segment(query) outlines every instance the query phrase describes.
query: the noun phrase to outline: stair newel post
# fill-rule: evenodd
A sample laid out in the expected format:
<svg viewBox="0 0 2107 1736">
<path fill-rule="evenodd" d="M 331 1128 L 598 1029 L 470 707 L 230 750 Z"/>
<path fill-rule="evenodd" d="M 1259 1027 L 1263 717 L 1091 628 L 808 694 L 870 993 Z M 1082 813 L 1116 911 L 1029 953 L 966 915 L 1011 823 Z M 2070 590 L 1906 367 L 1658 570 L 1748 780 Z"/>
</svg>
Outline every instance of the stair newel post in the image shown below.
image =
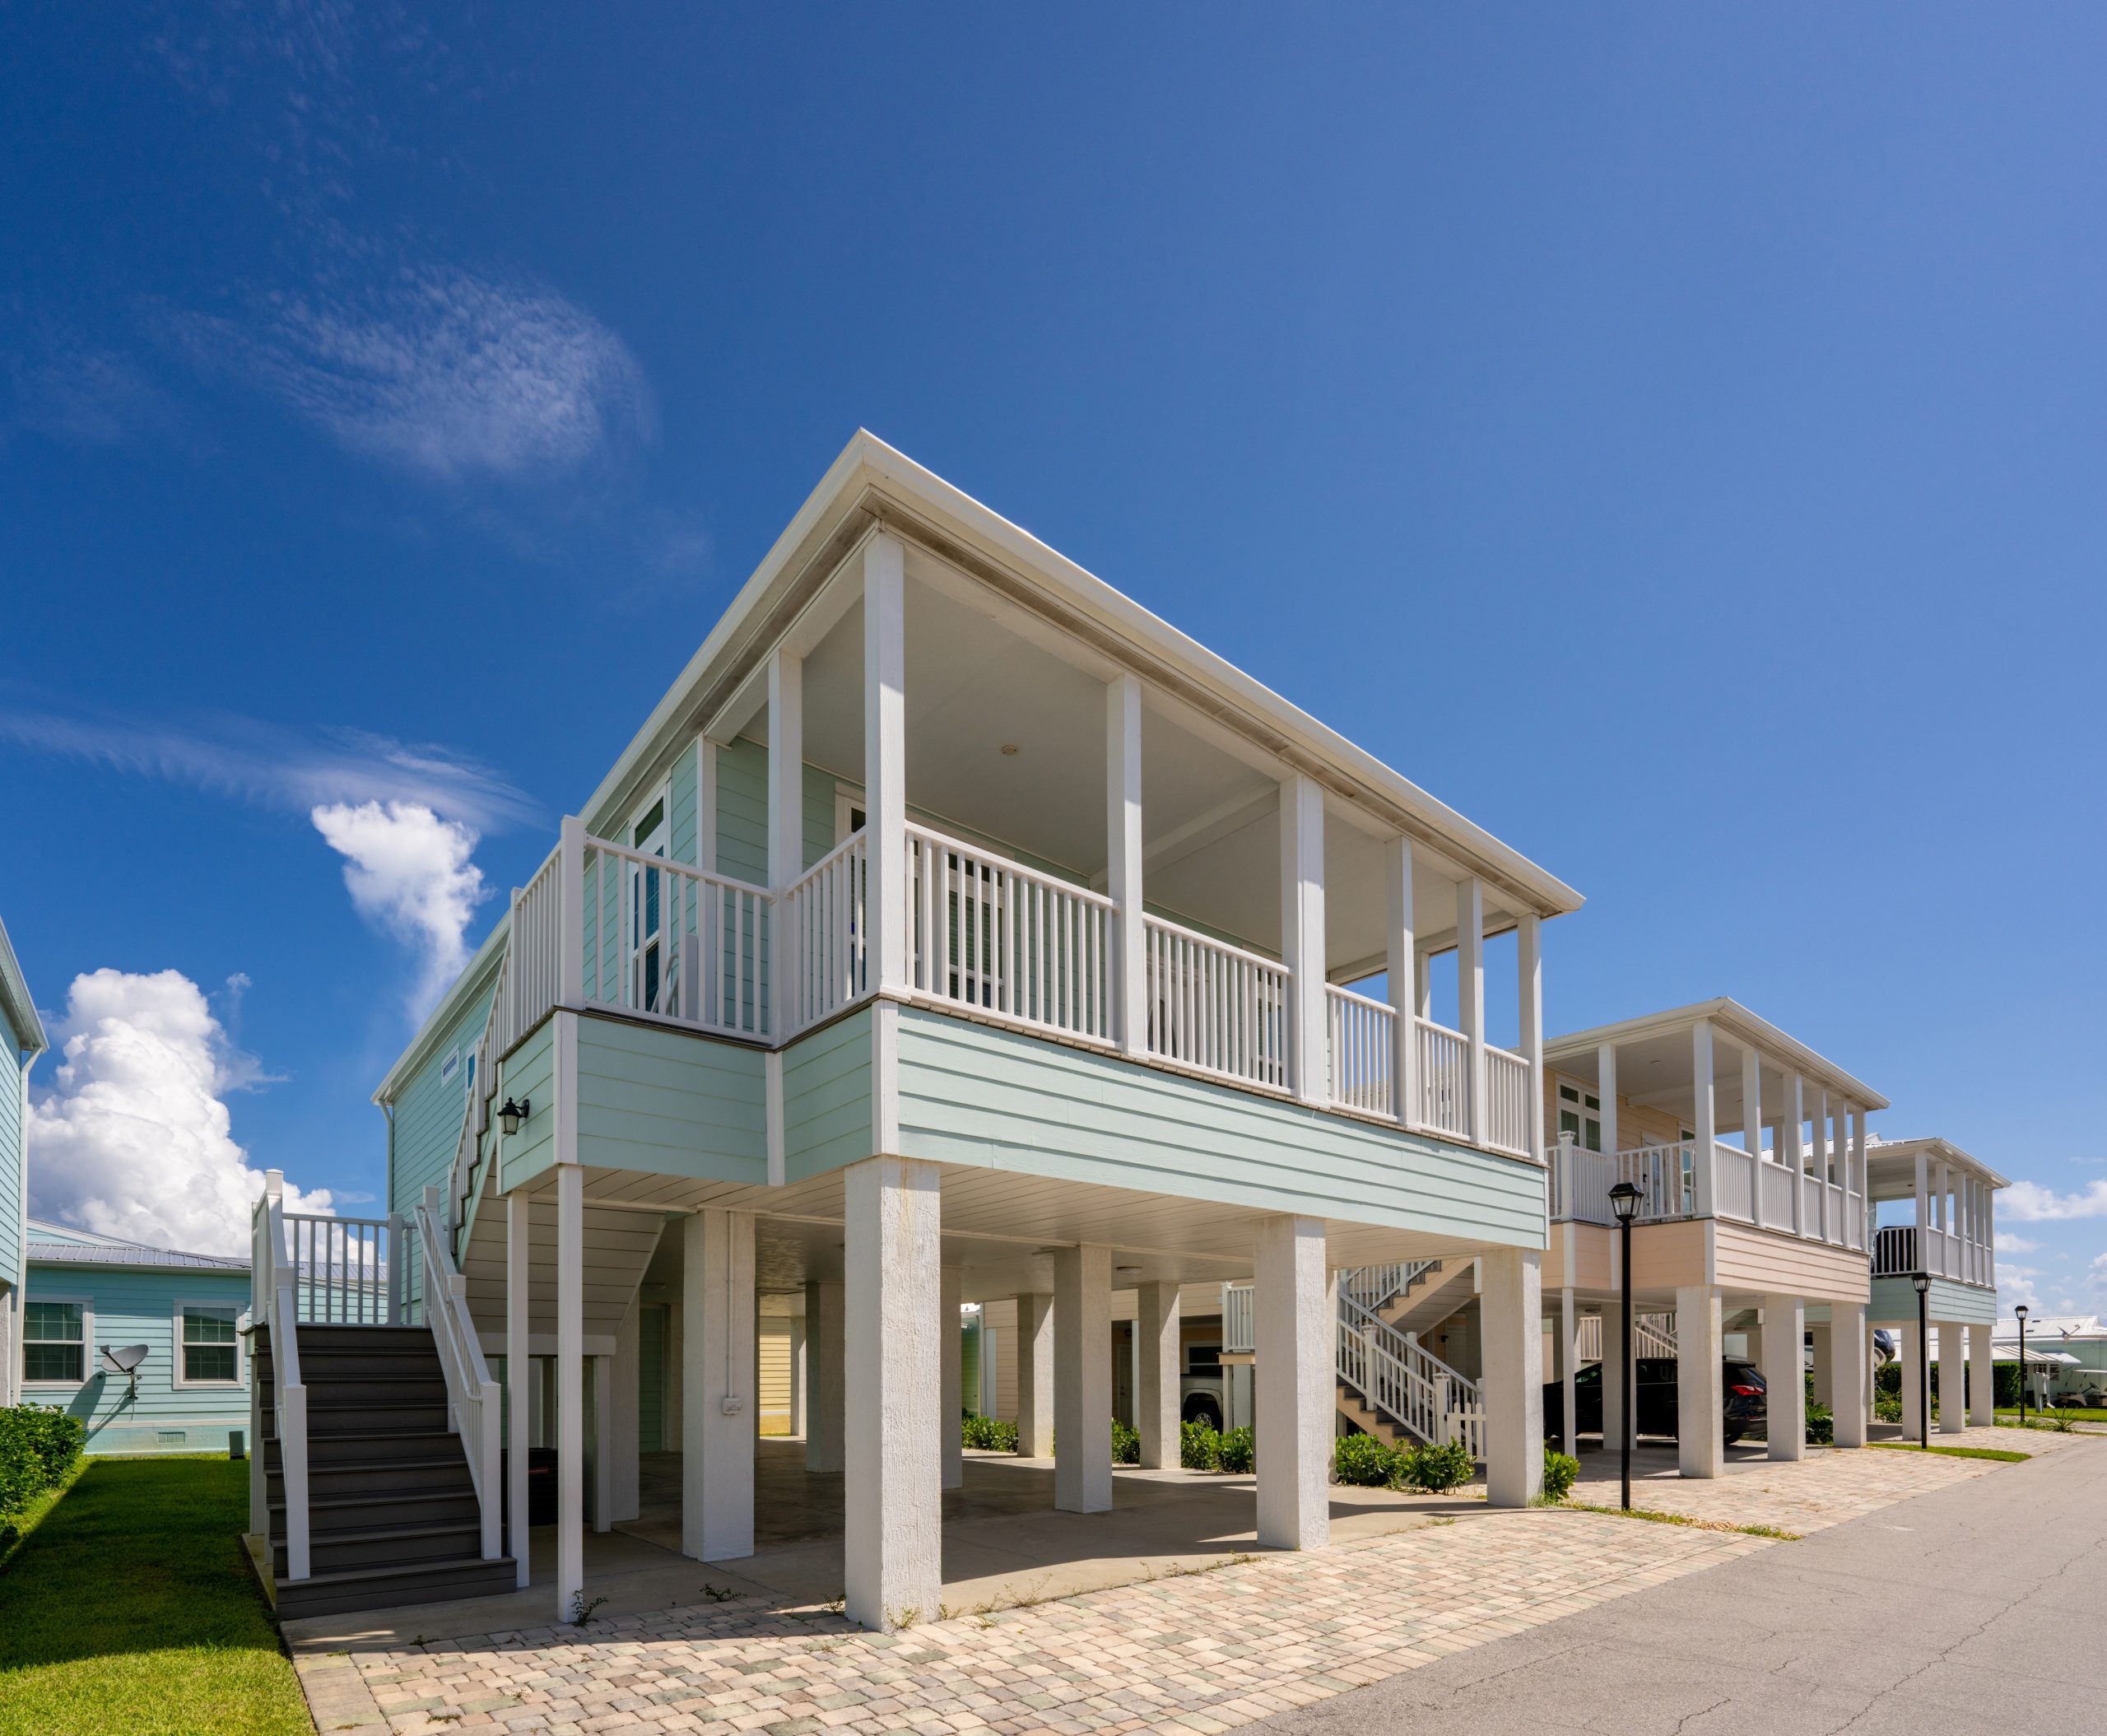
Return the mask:
<svg viewBox="0 0 2107 1736">
<path fill-rule="evenodd" d="M 264 1384 L 257 1377 L 254 1360 L 259 1333 L 267 1337 L 269 1273 L 264 1251 L 265 1199 L 260 1196 L 252 1212 L 251 1296 L 249 1312 L 249 1532 L 270 1548 L 267 1474 L 263 1435 Z"/>
<path fill-rule="evenodd" d="M 575 816 L 565 816 L 560 823 L 558 910 L 559 1005 L 575 1008 L 584 1001 L 584 830 L 583 820 Z"/>
<path fill-rule="evenodd" d="M 403 1280 L 402 1265 L 404 1236 L 404 1221 L 400 1213 L 391 1213 L 388 1221 L 387 1266 L 387 1313 L 385 1324 L 399 1327 L 406 1323 L 403 1308 Z"/>
<path fill-rule="evenodd" d="M 270 1298 L 272 1350 L 281 1482 L 285 1496 L 287 1580 L 302 1581 L 310 1576 L 306 1391 L 300 1377 L 297 1343 L 297 1262 L 284 1263 L 285 1228 L 282 1206 L 282 1173 L 272 1169 L 266 1175 L 265 1236 L 272 1292 Z"/>
</svg>

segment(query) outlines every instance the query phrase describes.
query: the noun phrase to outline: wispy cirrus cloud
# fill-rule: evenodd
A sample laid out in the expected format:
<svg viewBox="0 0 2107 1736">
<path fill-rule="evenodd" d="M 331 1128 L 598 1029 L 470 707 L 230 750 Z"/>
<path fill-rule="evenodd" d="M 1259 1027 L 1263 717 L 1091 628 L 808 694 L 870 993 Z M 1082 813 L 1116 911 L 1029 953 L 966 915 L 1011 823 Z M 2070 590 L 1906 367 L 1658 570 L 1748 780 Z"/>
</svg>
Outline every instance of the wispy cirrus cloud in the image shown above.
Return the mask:
<svg viewBox="0 0 2107 1736">
<path fill-rule="evenodd" d="M 444 483 L 480 478 L 526 482 L 569 474 L 629 450 L 653 431 L 653 404 L 640 369 L 621 337 L 565 296 L 546 286 L 481 277 L 449 267 L 404 268 L 379 288 L 360 293 L 281 295 L 259 301 L 242 318 L 177 312 L 167 315 L 168 329 L 197 362 L 227 370 L 263 388 L 354 454 Z"/>
</svg>

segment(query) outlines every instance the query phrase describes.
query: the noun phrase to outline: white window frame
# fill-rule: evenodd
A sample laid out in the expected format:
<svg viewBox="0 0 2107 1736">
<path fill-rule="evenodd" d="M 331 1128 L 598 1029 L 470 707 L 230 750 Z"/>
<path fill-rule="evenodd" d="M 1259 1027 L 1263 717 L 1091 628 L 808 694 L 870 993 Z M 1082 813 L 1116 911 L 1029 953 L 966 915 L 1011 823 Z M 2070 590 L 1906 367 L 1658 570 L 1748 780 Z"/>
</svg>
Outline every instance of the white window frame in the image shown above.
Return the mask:
<svg viewBox="0 0 2107 1736">
<path fill-rule="evenodd" d="M 462 1054 L 461 1046 L 456 1045 L 443 1059 L 440 1072 L 440 1081 L 442 1086 L 451 1084 L 459 1071 Z"/>
<path fill-rule="evenodd" d="M 249 1361 L 240 1326 L 249 1303 L 246 1298 L 228 1296 L 177 1296 L 172 1305 L 172 1364 L 171 1385 L 174 1389 L 230 1391 L 248 1388 Z M 231 1308 L 235 1310 L 236 1376 L 231 1380 L 193 1380 L 186 1377 L 184 1368 L 184 1310 L 186 1307 Z"/>
<path fill-rule="evenodd" d="M 24 1312 L 21 1322 L 23 1379 L 21 1383 L 23 1390 L 77 1392 L 86 1386 L 96 1371 L 94 1364 L 95 1354 L 94 1297 L 91 1295 L 36 1293 L 31 1296 L 25 1288 L 23 1294 Z M 79 1380 L 30 1379 L 26 1376 L 27 1350 L 31 1343 L 53 1341 L 30 1341 L 26 1338 L 26 1305 L 31 1302 L 78 1305 L 81 1309 L 82 1375 Z"/>
<path fill-rule="evenodd" d="M 835 818 L 834 842 L 836 846 L 844 842 L 853 835 L 853 810 L 864 807 L 864 794 L 860 786 L 852 787 L 838 781 L 835 788 L 834 805 Z"/>
<path fill-rule="evenodd" d="M 1560 1135 L 1556 1122 L 1562 1113 L 1573 1113 L 1582 1124 L 1574 1143 L 1579 1149 L 1589 1150 L 1585 1143 L 1585 1124 L 1591 1115 L 1598 1124 L 1598 1134 L 1606 1119 L 1600 1106 L 1603 1095 L 1599 1085 L 1591 1084 L 1579 1077 L 1552 1071 L 1551 1136 L 1555 1142 Z M 1558 1094 L 1561 1087 L 1573 1089 L 1578 1095 L 1576 1107 L 1569 1111 Z M 1591 1111 L 1586 1106 L 1586 1100 L 1592 1094 L 1598 1106 Z"/>
</svg>

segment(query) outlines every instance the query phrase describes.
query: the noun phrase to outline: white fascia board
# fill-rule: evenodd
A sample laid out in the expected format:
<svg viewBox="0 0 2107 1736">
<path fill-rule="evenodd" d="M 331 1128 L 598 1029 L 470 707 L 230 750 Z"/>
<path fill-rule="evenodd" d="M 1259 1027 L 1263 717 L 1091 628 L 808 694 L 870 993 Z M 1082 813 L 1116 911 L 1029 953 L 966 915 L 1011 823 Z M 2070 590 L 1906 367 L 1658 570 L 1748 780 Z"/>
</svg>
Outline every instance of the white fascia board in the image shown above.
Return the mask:
<svg viewBox="0 0 2107 1736">
<path fill-rule="evenodd" d="M 3 1010 L 21 1051 L 32 1055 L 43 1053 L 49 1047 L 49 1040 L 3 923 L 0 921 L 0 1010 Z"/>
<path fill-rule="evenodd" d="M 1868 1165 L 1876 1167 L 1894 1161 L 1906 1161 L 1914 1167 L 1914 1159 L 1920 1151 L 1933 1161 L 1944 1161 L 1964 1170 L 1995 1189 L 2011 1186 L 2009 1180 L 1950 1141 L 1934 1136 L 1927 1138 L 1883 1141 L 1867 1146 Z"/>
<path fill-rule="evenodd" d="M 625 800 L 642 776 L 686 745 L 679 737 L 708 678 L 747 645 L 752 618 L 771 592 L 821 549 L 850 510 L 863 504 L 882 518 L 886 504 L 898 506 L 906 524 L 922 515 L 937 529 L 1088 620 L 1107 638 L 1123 646 L 1145 679 L 1151 661 L 1174 672 L 1203 712 L 1234 715 L 1272 737 L 1271 748 L 1290 765 L 1330 774 L 1334 784 L 1357 785 L 1412 818 L 1458 860 L 1518 889 L 1545 916 L 1570 912 L 1584 902 L 1577 891 L 1320 722 L 1054 549 L 873 435 L 859 430 L 793 518 L 581 812 L 590 827 Z"/>
<path fill-rule="evenodd" d="M 1584 1031 L 1565 1034 L 1544 1044 L 1546 1065 L 1565 1059 L 1592 1059 L 1597 1049 L 1605 1044 L 1625 1045 L 1688 1029 L 1701 1019 L 1713 1022 L 1731 1041 L 1753 1045 L 1860 1109 L 1871 1111 L 1890 1108 L 1890 1101 L 1812 1049 L 1729 998 L 1721 998 Z"/>
<path fill-rule="evenodd" d="M 503 955 L 510 915 L 508 908 L 395 1063 L 371 1096 L 370 1101 L 384 1108 L 392 1105 L 403 1085 L 424 1063 L 465 1003 L 484 989 Z"/>
</svg>

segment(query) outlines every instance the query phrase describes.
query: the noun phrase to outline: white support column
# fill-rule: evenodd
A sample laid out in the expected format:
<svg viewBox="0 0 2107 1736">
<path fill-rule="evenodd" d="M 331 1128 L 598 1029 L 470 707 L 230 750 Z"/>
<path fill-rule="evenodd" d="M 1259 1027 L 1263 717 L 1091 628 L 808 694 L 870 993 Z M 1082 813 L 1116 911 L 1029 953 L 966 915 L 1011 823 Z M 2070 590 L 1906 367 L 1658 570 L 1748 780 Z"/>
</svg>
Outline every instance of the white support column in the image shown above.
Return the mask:
<svg viewBox="0 0 2107 1736">
<path fill-rule="evenodd" d="M 1479 1256 L 1487 1500 L 1494 1506 L 1525 1507 L 1542 1489 L 1542 1406 L 1541 1254 L 1537 1250 L 1488 1250 Z"/>
<path fill-rule="evenodd" d="M 1432 955 L 1418 947 L 1415 942 L 1413 1000 L 1417 1016 L 1430 1021 L 1432 1015 Z"/>
<path fill-rule="evenodd" d="M 1817 1085 L 1813 1087 L 1811 1105 L 1812 1145 L 1810 1168 L 1821 1185 L 1816 1189 L 1816 1221 L 1807 1226 L 1807 1234 L 1826 1241 L 1830 1228 L 1828 1219 L 1829 1143 L 1828 1099 L 1826 1087 Z"/>
<path fill-rule="evenodd" d="M 1142 772 L 1142 686 L 1136 677 L 1123 673 L 1106 687 L 1107 892 L 1119 905 L 1116 932 L 1109 939 L 1114 1032 L 1122 1048 L 1131 1055 L 1145 1053 L 1147 1043 L 1147 988 L 1143 923 Z"/>
<path fill-rule="evenodd" d="M 1686 1478 L 1716 1478 L 1723 1473 L 1723 1352 L 1721 1302 L 1718 1290 L 1708 1285 L 1677 1288 L 1678 1461 L 1680 1473 Z"/>
<path fill-rule="evenodd" d="M 1602 1146 L 1606 1152 L 1612 1155 L 1620 1149 L 1617 1106 L 1617 1055 L 1614 1043 L 1598 1044 L 1597 1062 Z"/>
<path fill-rule="evenodd" d="M 1924 1366 L 1926 1347 L 1914 1314 L 1903 1323 L 1897 1361 L 1902 1405 L 1902 1426 L 1905 1439 L 1917 1440 L 1923 1426 L 1923 1399 L 1925 1385 Z"/>
<path fill-rule="evenodd" d="M 705 736 L 697 738 L 696 781 L 695 864 L 706 873 L 719 873 L 718 838 L 719 831 L 719 744 Z"/>
<path fill-rule="evenodd" d="M 1054 1257 L 1055 1288 L 1054 1300 L 1055 1508 L 1083 1514 L 1109 1510 L 1113 1504 L 1111 1467 L 1110 1249 L 1101 1244 L 1060 1247 Z"/>
<path fill-rule="evenodd" d="M 1851 1119 L 1851 1152 L 1856 1190 L 1858 1195 L 1857 1212 L 1854 1225 L 1861 1242 L 1870 1252 L 1871 1237 L 1866 1226 L 1870 1194 L 1867 1169 L 1867 1110 L 1854 1107 Z"/>
<path fill-rule="evenodd" d="M 768 877 L 770 889 L 779 896 L 800 878 L 804 872 L 802 819 L 803 763 L 802 659 L 779 649 L 770 659 L 768 683 Z M 779 1036 L 788 1031 L 792 948 L 771 941 L 771 1028 Z"/>
<path fill-rule="evenodd" d="M 1417 994 L 1412 843 L 1401 834 L 1386 842 L 1384 876 L 1387 909 L 1386 978 L 1389 1003 L 1394 1012 L 1391 1063 L 1394 1091 L 1393 1111 L 1399 1124 L 1409 1129 L 1417 1125 L 1421 1107 L 1417 1066 L 1418 1049 L 1414 1020 L 1419 1011 Z"/>
<path fill-rule="evenodd" d="M 1578 1358 L 1578 1323 L 1574 1289 L 1570 1285 L 1560 1290 L 1560 1373 L 1562 1385 L 1562 1450 L 1569 1455 L 1577 1454 L 1576 1377 Z"/>
<path fill-rule="evenodd" d="M 1139 1464 L 1145 1468 L 1175 1468 L 1180 1462 L 1180 1377 L 1181 1366 L 1179 1286 L 1173 1282 L 1142 1283 L 1137 1289 L 1136 1329 L 1138 1345 L 1138 1370 L 1137 1383 L 1137 1431 L 1140 1436 Z"/>
<path fill-rule="evenodd" d="M 872 989 L 895 990 L 907 987 L 909 933 L 905 770 L 905 696 L 904 547 L 895 538 L 881 533 L 866 543 L 863 556 L 864 700 L 867 974 Z"/>
<path fill-rule="evenodd" d="M 1790 1226 L 1795 1236 L 1805 1235 L 1803 1177 L 1805 1171 L 1803 1139 L 1804 1104 L 1802 1077 L 1796 1072 L 1787 1072 L 1784 1081 L 1785 1096 L 1783 1126 L 1786 1143 L 1785 1157 L 1792 1173 Z"/>
<path fill-rule="evenodd" d="M 700 1560 L 723 1561 L 753 1554 L 756 1375 L 754 1214 L 707 1208 L 691 1214 L 684 1222 L 682 1306 L 683 1399 L 682 1553 Z"/>
<path fill-rule="evenodd" d="M 1840 1448 L 1859 1448 L 1866 1445 L 1870 1411 L 1870 1349 L 1865 1304 L 1832 1304 L 1829 1345 L 1834 1361 L 1831 1383 L 1835 1444 Z"/>
<path fill-rule="evenodd" d="M 940 1341 L 941 1383 L 937 1419 L 942 1443 L 942 1487 L 950 1489 L 963 1487 L 962 1430 L 962 1270 L 956 1267 L 941 1268 L 937 1317 Z"/>
<path fill-rule="evenodd" d="M 1992 1327 L 1986 1324 L 1974 1324 L 1966 1328 L 1969 1376 L 1968 1422 L 1974 1426 L 1988 1427 L 1994 1424 L 1994 1373 L 1992 1347 Z"/>
<path fill-rule="evenodd" d="M 1617 1451 L 1633 1419 L 1634 1399 L 1625 1385 L 1621 1278 L 1613 1276 L 1613 1286 L 1618 1298 L 1604 1304 L 1600 1313 L 1602 1357 L 1602 1444 L 1605 1451 Z"/>
<path fill-rule="evenodd" d="M 1717 1124 L 1714 1028 L 1709 1020 L 1700 1019 L 1692 1026 L 1692 1056 L 1694 1090 L 1692 1180 L 1692 1210 L 1696 1217 L 1709 1218 L 1715 1214 L 1715 1170 L 1714 1143 Z"/>
<path fill-rule="evenodd" d="M 1542 1012 L 1542 918 L 1529 912 L 1519 919 L 1518 947 L 1520 1054 L 1528 1068 L 1526 1136 L 1531 1154 L 1541 1159 L 1546 1152 L 1545 1099 L 1542 1057 L 1543 1036 Z"/>
<path fill-rule="evenodd" d="M 1321 788 L 1314 779 L 1298 773 L 1283 780 L 1280 788 L 1280 823 L 1282 962 L 1291 974 L 1290 1043 L 1293 1059 L 1292 1089 L 1303 1101 L 1321 1104 L 1329 1102 L 1328 1029 L 1326 987 L 1323 811 Z"/>
<path fill-rule="evenodd" d="M 568 1163 L 557 1166 L 557 1358 L 556 1367 L 558 1505 L 557 1570 L 555 1585 L 556 1620 L 570 1621 L 584 1584 L 583 1175 L 577 1164 Z"/>
<path fill-rule="evenodd" d="M 1761 1161 L 1763 1122 L 1761 1109 L 1761 1061 L 1760 1053 L 1751 1045 L 1744 1045 L 1742 1050 L 1742 1136 L 1753 1161 Z M 1752 1184 L 1760 1195 L 1760 1174 L 1752 1174 Z"/>
<path fill-rule="evenodd" d="M 508 1416 L 507 1498 L 509 1549 L 516 1562 L 516 1585 L 523 1589 L 530 1584 L 528 1456 L 532 1438 L 530 1403 L 533 1380 L 530 1343 L 530 1205 L 524 1191 L 516 1190 L 505 1196 L 506 1252 L 506 1397 Z M 260 1440 L 253 1449 L 260 1461 L 263 1456 Z"/>
<path fill-rule="evenodd" d="M 1761 1367 L 1765 1385 L 1767 1457 L 1773 1461 L 1797 1460 L 1803 1457 L 1806 1430 L 1805 1388 L 1802 1354 L 1805 1332 L 1804 1303 L 1798 1296 L 1771 1294 L 1762 1298 Z"/>
<path fill-rule="evenodd" d="M 1328 1480 L 1335 1404 L 1333 1348 L 1334 1308 L 1328 1283 L 1324 1223 L 1322 1219 L 1281 1215 L 1260 1219 L 1256 1226 L 1254 1280 L 1257 1471 L 1256 1538 L 1260 1548 L 1286 1549 L 1319 1548 L 1328 1541 Z"/>
<path fill-rule="evenodd" d="M 1915 1155 L 1914 1166 L 1914 1185 L 1916 1235 L 1916 1268 L 1923 1271 L 1932 1270 L 1928 1233 L 1933 1226 L 1931 1215 L 1928 1166 L 1926 1152 L 1920 1149 Z"/>
<path fill-rule="evenodd" d="M 933 1162 L 878 1155 L 844 1171 L 847 1412 L 858 1423 L 849 1436 L 844 1482 L 844 1583 L 847 1615 L 860 1626 L 883 1630 L 936 1613 L 941 1597 L 942 1464 L 934 1420 L 942 1379 L 937 1333 L 942 1171 Z"/>
<path fill-rule="evenodd" d="M 1468 1137 L 1473 1143 L 1482 1143 L 1489 1129 L 1486 1115 L 1485 1008 L 1483 952 L 1483 883 L 1473 875 L 1457 882 L 1457 949 L 1459 1030 L 1467 1043 L 1467 1083 Z"/>
<path fill-rule="evenodd" d="M 1018 1454 L 1023 1458 L 1045 1459 L 1052 1456 L 1054 1421 L 1054 1297 L 1049 1293 L 1021 1293 L 1016 1297 L 1017 1335 Z"/>
<path fill-rule="evenodd" d="M 640 1304 L 633 1297 L 615 1333 L 615 1352 L 609 1368 L 611 1425 L 609 1448 L 611 1503 L 608 1515 L 611 1523 L 635 1520 L 640 1511 Z"/>
<path fill-rule="evenodd" d="M 595 1533 L 612 1533 L 614 1517 L 614 1417 L 612 1357 L 596 1354 L 592 1359 L 592 1411 L 593 1426 L 592 1524 Z"/>
<path fill-rule="evenodd" d="M 1967 1427 L 1965 1399 L 1966 1340 L 1965 1326 L 1950 1320 L 1936 1323 L 1938 1338 L 1938 1426 L 1941 1433 L 1959 1433 Z"/>
<path fill-rule="evenodd" d="M 1811 1402 L 1834 1411 L 1836 1408 L 1835 1367 L 1833 1327 L 1830 1322 L 1807 1322 L 1805 1329 L 1810 1347 Z"/>
<path fill-rule="evenodd" d="M 845 1431 L 845 1288 L 840 1283 L 808 1282 L 806 1287 L 807 1469 L 812 1473 L 840 1473 L 844 1469 Z"/>
</svg>

